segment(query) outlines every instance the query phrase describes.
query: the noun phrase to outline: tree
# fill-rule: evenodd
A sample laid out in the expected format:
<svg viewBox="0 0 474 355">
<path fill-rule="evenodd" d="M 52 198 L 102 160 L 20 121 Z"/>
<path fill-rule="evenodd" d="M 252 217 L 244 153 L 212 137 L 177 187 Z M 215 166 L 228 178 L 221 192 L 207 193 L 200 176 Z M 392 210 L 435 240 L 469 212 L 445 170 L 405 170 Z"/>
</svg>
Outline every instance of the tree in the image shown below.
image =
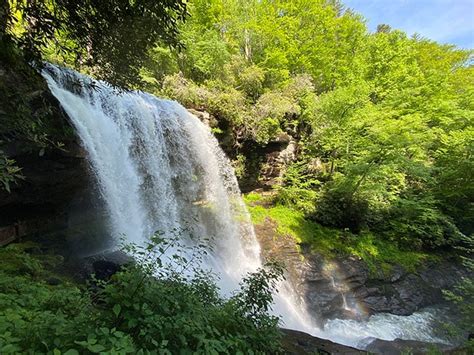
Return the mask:
<svg viewBox="0 0 474 355">
<path fill-rule="evenodd" d="M 146 0 L 140 1 L 118 0 L 57 0 L 37 1 L 15 0 L 9 2 L 2 20 L 2 36 L 6 36 L 17 44 L 23 51 L 27 60 L 40 63 L 46 46 L 55 46 L 58 51 L 70 55 L 76 66 L 87 66 L 99 78 L 106 79 L 114 85 L 129 86 L 139 83 L 139 71 L 146 58 L 147 51 L 160 41 L 172 46 L 179 46 L 177 38 L 178 33 L 177 24 L 187 16 L 185 0 Z"/>
</svg>

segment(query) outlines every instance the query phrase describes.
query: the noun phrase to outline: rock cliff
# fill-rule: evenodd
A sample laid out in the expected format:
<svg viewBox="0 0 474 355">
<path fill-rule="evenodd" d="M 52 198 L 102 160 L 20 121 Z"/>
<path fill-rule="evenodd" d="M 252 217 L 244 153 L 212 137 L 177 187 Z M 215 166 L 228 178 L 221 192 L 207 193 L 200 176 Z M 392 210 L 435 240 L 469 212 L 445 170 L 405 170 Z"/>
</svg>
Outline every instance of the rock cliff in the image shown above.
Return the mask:
<svg viewBox="0 0 474 355">
<path fill-rule="evenodd" d="M 94 208 L 100 205 L 100 200 L 93 184 L 85 154 L 79 143 L 66 115 L 40 75 L 25 65 L 0 61 L 0 120 L 0 150 L 20 168 L 23 177 L 10 185 L 11 192 L 0 188 L 0 246 L 25 237 L 42 238 L 44 242 L 60 245 L 67 241 L 74 243 L 66 243 L 72 246 L 76 243 L 94 244 L 91 229 L 97 230 L 101 228 L 101 220 L 97 214 L 100 209 Z"/>
</svg>

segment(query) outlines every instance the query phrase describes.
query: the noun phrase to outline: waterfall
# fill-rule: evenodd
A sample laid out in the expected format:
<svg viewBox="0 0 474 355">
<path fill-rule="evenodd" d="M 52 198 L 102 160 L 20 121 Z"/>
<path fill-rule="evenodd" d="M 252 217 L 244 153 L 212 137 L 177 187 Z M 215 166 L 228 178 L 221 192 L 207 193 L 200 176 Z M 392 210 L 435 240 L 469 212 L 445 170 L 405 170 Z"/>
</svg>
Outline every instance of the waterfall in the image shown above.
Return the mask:
<svg viewBox="0 0 474 355">
<path fill-rule="evenodd" d="M 256 271 L 261 265 L 260 250 L 248 213 L 240 195 L 238 184 L 231 165 L 209 128 L 197 118 L 176 102 L 157 98 L 142 92 L 118 92 L 104 82 L 97 81 L 71 70 L 49 65 L 42 72 L 51 90 L 70 118 L 85 149 L 106 206 L 109 219 L 109 229 L 113 238 L 125 237 L 127 241 L 143 245 L 155 231 L 182 234 L 183 240 L 206 237 L 212 241 L 213 253 L 204 266 L 218 274 L 220 278 L 219 285 L 224 295 L 236 289 L 239 282 L 246 273 Z M 278 295 L 276 313 L 284 316 L 285 327 L 300 328 L 306 323 L 304 330 L 310 331 L 310 321 L 294 300 L 291 288 L 284 282 Z"/>
<path fill-rule="evenodd" d="M 122 235 L 130 242 L 142 244 L 157 231 L 183 234 L 183 240 L 204 237 L 210 239 L 214 245 L 215 250 L 212 268 L 222 276 L 222 287 L 228 290 L 234 289 L 244 273 L 256 270 L 260 265 L 260 250 L 243 203 L 235 176 L 228 160 L 208 128 L 176 102 L 159 99 L 151 95 L 139 92 L 118 92 L 105 83 L 93 80 L 76 72 L 49 65 L 43 73 L 53 93 L 58 99 L 70 118 L 85 148 L 107 209 L 111 234 L 116 240 Z"/>
<path fill-rule="evenodd" d="M 47 64 L 42 73 L 52 92 L 68 115 L 85 149 L 107 210 L 109 231 L 114 241 L 123 236 L 130 242 L 143 245 L 157 231 L 168 233 L 179 232 L 184 242 L 191 242 L 201 238 L 208 238 L 213 246 L 211 256 L 205 260 L 205 267 L 220 275 L 219 285 L 224 295 L 236 289 L 240 280 L 246 273 L 255 271 L 261 266 L 260 249 L 246 209 L 241 197 L 237 181 L 230 163 L 207 126 L 176 102 L 157 98 L 143 92 L 118 92 L 106 83 L 94 80 L 77 72 Z M 405 337 L 400 331 L 405 325 L 391 326 L 388 333 L 383 331 L 384 316 L 379 316 L 374 323 L 336 320 L 327 324 L 327 331 L 320 330 L 313 324 L 302 303 L 287 282 L 282 282 L 275 298 L 275 313 L 282 316 L 283 326 L 304 331 L 345 344 L 355 346 L 365 337 L 376 336 L 385 339 L 393 339 L 398 336 Z M 426 326 L 418 317 L 414 317 L 413 328 L 418 324 Z M 396 323 L 398 318 L 394 316 L 388 320 Z"/>
</svg>

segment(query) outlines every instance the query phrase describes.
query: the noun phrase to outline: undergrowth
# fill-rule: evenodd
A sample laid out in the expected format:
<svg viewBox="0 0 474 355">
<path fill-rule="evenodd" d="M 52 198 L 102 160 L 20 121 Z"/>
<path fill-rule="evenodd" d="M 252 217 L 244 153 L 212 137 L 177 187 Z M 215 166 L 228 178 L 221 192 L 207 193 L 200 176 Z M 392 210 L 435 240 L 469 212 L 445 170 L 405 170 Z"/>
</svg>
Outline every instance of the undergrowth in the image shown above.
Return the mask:
<svg viewBox="0 0 474 355">
<path fill-rule="evenodd" d="M 372 272 L 381 269 L 388 272 L 393 265 L 400 265 L 408 271 L 414 271 L 424 261 L 435 256 L 423 252 L 404 250 L 400 248 L 393 242 L 379 238 L 369 232 L 362 232 L 356 235 L 347 230 L 331 228 L 323 226 L 306 218 L 304 213 L 290 207 L 278 204 L 274 205 L 269 204 L 271 197 L 263 196 L 257 193 L 249 193 L 244 198 L 252 218 L 252 222 L 256 225 L 263 224 L 267 218 L 276 223 L 276 234 L 281 236 L 288 235 L 294 238 L 298 244 L 308 246 L 312 251 L 317 252 L 328 258 L 339 256 L 355 256 L 363 260 Z"/>
<path fill-rule="evenodd" d="M 229 298 L 221 298 L 213 277 L 199 268 L 199 257 L 202 253 L 191 250 L 185 251 L 170 238 L 171 244 L 158 234 L 146 247 L 127 246 L 127 251 L 133 254 L 139 262 L 126 265 L 108 280 L 92 279 L 89 285 L 79 284 L 52 277 L 61 258 L 43 254 L 34 255 L 29 253 L 31 246 L 12 245 L 0 249 L 0 354 L 63 354 L 70 355 L 95 353 L 114 354 L 262 354 L 280 352 L 280 332 L 277 326 L 279 319 L 268 314 L 277 282 L 283 275 L 282 267 L 274 263 L 244 277 L 238 290 Z M 168 257 L 165 250 L 178 250 Z M 192 276 L 185 276 L 192 270 Z M 191 260 L 186 257 L 190 252 Z"/>
</svg>

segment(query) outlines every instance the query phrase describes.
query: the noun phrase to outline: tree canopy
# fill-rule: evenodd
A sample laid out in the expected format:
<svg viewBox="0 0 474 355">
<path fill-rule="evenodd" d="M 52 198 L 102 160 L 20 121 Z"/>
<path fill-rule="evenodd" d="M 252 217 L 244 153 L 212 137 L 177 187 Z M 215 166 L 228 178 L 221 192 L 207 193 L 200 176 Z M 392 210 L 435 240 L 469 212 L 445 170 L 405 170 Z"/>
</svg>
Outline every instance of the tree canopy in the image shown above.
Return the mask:
<svg viewBox="0 0 474 355">
<path fill-rule="evenodd" d="M 241 148 L 251 141 L 263 146 L 285 132 L 299 141 L 298 174 L 285 178 L 281 191 L 287 197 L 293 192 L 302 194 L 289 199 L 293 205 L 304 206 L 308 217 L 326 225 L 347 228 L 355 232 L 368 229 L 405 246 L 440 248 L 456 242 L 461 235 L 473 233 L 473 123 L 474 81 L 471 51 L 460 49 L 452 45 L 443 45 L 418 36 L 409 37 L 403 32 L 381 24 L 375 33 L 369 33 L 363 18 L 337 1 L 285 1 L 193 0 L 188 3 L 190 18 L 181 28 L 179 38 L 185 48 L 179 52 L 156 46 L 142 72 L 148 89 L 181 101 L 185 106 L 206 109 L 217 117 L 219 132 L 245 174 L 252 162 L 242 157 Z M 310 185 L 312 193 L 297 187 Z M 311 169 L 315 161 L 321 162 L 318 169 Z"/>
<path fill-rule="evenodd" d="M 281 200 L 303 210 L 307 217 L 325 225 L 348 229 L 355 233 L 369 230 L 384 238 L 409 247 L 439 249 L 455 244 L 474 231 L 473 151 L 474 147 L 474 84 L 472 52 L 417 36 L 409 37 L 403 32 L 381 24 L 374 33 L 369 32 L 362 16 L 346 8 L 339 0 L 297 1 L 208 0 L 176 1 L 83 0 L 5 1 L 0 16 L 1 34 L 31 60 L 45 59 L 68 64 L 118 85 L 143 89 L 178 100 L 187 107 L 208 110 L 216 119 L 215 132 L 235 163 L 238 172 L 245 178 L 257 163 L 244 153 L 246 146 L 264 147 L 285 133 L 298 142 L 298 161 L 283 176 L 283 186 L 279 188 Z"/>
<path fill-rule="evenodd" d="M 94 75 L 119 86 L 130 86 L 139 82 L 139 70 L 145 59 L 147 51 L 158 42 L 177 47 L 178 23 L 184 20 L 187 14 L 185 0 L 142 0 L 138 1 L 120 0 L 50 0 L 44 1 L 4 0 L 0 23 L 2 36 L 6 36 L 17 44 L 29 61 L 43 59 L 45 51 L 65 57 L 76 66 L 91 68 Z"/>
</svg>

